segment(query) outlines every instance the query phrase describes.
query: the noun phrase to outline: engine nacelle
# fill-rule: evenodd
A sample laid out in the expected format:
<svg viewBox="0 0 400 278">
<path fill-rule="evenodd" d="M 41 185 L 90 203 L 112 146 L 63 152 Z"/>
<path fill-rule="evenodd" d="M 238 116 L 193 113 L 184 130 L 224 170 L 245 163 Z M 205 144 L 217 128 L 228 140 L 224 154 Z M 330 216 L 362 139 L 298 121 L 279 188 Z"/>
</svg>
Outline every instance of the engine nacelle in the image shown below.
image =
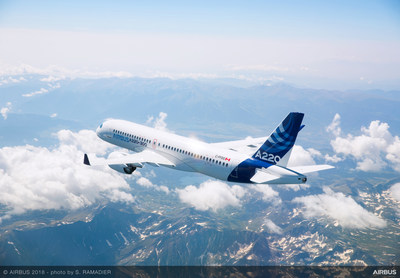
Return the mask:
<svg viewBox="0 0 400 278">
<path fill-rule="evenodd" d="M 127 165 L 125 164 L 110 164 L 109 167 L 116 171 L 120 172 L 121 173 L 128 174 L 132 174 L 136 169 L 136 167 Z"/>
</svg>

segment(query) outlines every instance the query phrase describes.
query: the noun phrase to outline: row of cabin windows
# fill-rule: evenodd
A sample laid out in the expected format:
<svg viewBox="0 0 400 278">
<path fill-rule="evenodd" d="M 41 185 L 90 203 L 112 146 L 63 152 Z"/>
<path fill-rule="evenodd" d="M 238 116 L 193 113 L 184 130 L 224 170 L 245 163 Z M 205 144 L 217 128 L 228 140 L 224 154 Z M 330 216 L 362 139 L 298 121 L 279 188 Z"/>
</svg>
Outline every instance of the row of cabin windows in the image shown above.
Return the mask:
<svg viewBox="0 0 400 278">
<path fill-rule="evenodd" d="M 208 157 L 192 153 L 181 149 L 177 148 L 164 144 L 163 143 L 162 147 L 167 149 L 170 150 L 190 156 L 195 157 L 193 158 L 204 160 L 204 161 L 212 163 L 223 166 L 228 167 L 228 163 L 222 162 L 215 159 L 208 158 Z"/>
<path fill-rule="evenodd" d="M 135 139 L 149 143 L 151 143 L 151 140 L 141 137 L 130 134 L 125 132 L 120 132 L 122 131 L 116 130 L 114 128 L 113 132 L 127 137 Z"/>
<path fill-rule="evenodd" d="M 161 146 L 166 149 L 178 152 L 199 159 L 212 163 L 223 166 L 228 167 L 228 163 L 223 162 L 203 156 L 196 154 L 177 148 L 164 144 Z M 124 132 L 114 129 L 113 132 L 118 134 L 132 138 L 150 143 L 151 143 L 151 140 L 147 139 Z M 158 146 L 160 146 L 160 143 L 158 143 Z"/>
</svg>

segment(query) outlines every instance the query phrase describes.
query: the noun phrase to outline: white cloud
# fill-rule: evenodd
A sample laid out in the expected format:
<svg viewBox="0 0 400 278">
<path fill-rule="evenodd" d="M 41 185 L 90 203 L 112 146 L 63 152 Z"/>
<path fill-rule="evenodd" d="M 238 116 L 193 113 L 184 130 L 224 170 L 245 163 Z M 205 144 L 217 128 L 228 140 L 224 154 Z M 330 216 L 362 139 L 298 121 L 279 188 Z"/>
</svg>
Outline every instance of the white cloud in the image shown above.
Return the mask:
<svg viewBox="0 0 400 278">
<path fill-rule="evenodd" d="M 56 84 L 48 83 L 48 87 L 51 89 L 57 89 L 61 87 L 60 83 L 54 83 Z"/>
<path fill-rule="evenodd" d="M 395 136 L 393 143 L 388 146 L 387 148 L 387 152 L 385 158 L 390 161 L 390 162 L 395 170 L 400 171 L 400 140 L 398 136 Z"/>
<path fill-rule="evenodd" d="M 320 152 L 312 148 L 310 148 L 306 150 L 302 147 L 297 145 L 294 145 L 292 151 L 288 164 L 289 168 L 291 166 L 297 166 L 314 165 L 315 163 L 313 156 L 314 157 L 318 157 L 322 156 Z"/>
<path fill-rule="evenodd" d="M 343 159 L 335 154 L 336 155 L 330 156 L 329 154 L 325 154 L 324 158 L 326 162 L 330 162 L 335 163 L 342 161 Z"/>
<path fill-rule="evenodd" d="M 300 189 L 304 190 L 309 188 L 311 186 L 308 184 L 282 184 L 278 185 L 278 187 L 288 190 L 292 190 L 296 192 L 300 190 Z"/>
<path fill-rule="evenodd" d="M 81 131 L 77 133 L 65 130 L 57 133 L 60 142 L 58 146 L 52 149 L 41 147 L 27 146 L 5 147 L 0 149 L 0 203 L 6 207 L 6 211 L 0 218 L 5 218 L 31 210 L 63 209 L 70 210 L 77 209 L 94 204 L 99 200 L 105 199 L 114 202 L 134 202 L 134 197 L 128 193 L 129 186 L 122 176 L 106 167 L 100 169 L 83 165 L 83 153 L 95 149 L 99 141 L 93 131 Z"/>
<path fill-rule="evenodd" d="M 26 80 L 24 77 L 14 78 L 11 76 L 7 76 L 9 77 L 3 77 L 0 81 L 0 86 L 4 84 L 15 83 L 19 83 L 23 81 L 27 81 Z"/>
<path fill-rule="evenodd" d="M 230 66 L 230 69 L 234 71 L 263 71 L 280 72 L 284 72 L 293 71 L 293 69 L 289 69 L 288 67 L 279 66 L 271 65 L 260 64 L 258 65 L 234 65 Z"/>
<path fill-rule="evenodd" d="M 253 184 L 255 185 L 251 185 L 248 187 L 260 193 L 262 193 L 262 199 L 267 202 L 271 202 L 276 205 L 280 204 L 282 202 L 279 196 L 279 193 L 271 188 L 271 186 L 267 184 Z"/>
<path fill-rule="evenodd" d="M 26 97 L 30 97 L 38 95 L 47 93 L 52 90 L 57 89 L 61 87 L 61 84 L 59 83 L 48 83 L 48 89 L 45 88 L 41 88 L 40 90 L 32 92 L 27 94 L 23 94 L 22 96 Z M 45 79 L 41 79 L 42 82 Z"/>
<path fill-rule="evenodd" d="M 161 112 L 160 111 L 159 116 L 155 121 L 154 126 L 157 129 L 163 130 L 167 130 L 166 126 L 168 125 L 166 124 L 165 120 L 167 117 L 167 113 Z"/>
<path fill-rule="evenodd" d="M 176 193 L 177 192 L 181 201 L 190 205 L 194 207 L 195 209 L 204 211 L 210 209 L 215 211 L 219 209 L 222 209 L 228 206 L 241 206 L 240 198 L 242 198 L 246 192 L 246 190 L 238 185 L 234 185 L 231 187 L 227 184 L 220 181 L 209 180 L 204 182 L 198 187 L 191 185 L 187 186 L 183 189 L 176 189 Z"/>
<path fill-rule="evenodd" d="M 97 153 L 102 155 L 106 154 L 109 150 L 114 149 L 114 146 L 99 139 L 94 131 L 90 130 L 81 130 L 77 133 L 73 132 L 69 130 L 59 130 L 56 134 L 61 146 L 75 146 L 79 149 L 86 153 Z"/>
<path fill-rule="evenodd" d="M 42 94 L 49 92 L 49 90 L 44 88 L 41 88 L 40 90 L 32 92 L 27 94 L 23 94 L 22 96 L 26 97 L 30 97 Z"/>
<path fill-rule="evenodd" d="M 357 167 L 356 169 L 364 171 L 372 171 L 376 172 L 381 170 L 388 166 L 391 167 L 397 171 L 400 171 L 400 140 L 398 136 L 394 136 L 390 133 L 388 124 L 377 120 L 370 123 L 369 127 L 361 127 L 361 135 L 356 136 L 349 134 L 346 136 L 338 136 L 330 142 L 336 154 L 346 157 L 353 157 L 357 162 Z M 338 123 L 334 128 L 329 130 L 335 134 L 339 134 L 340 127 Z M 334 157 L 326 156 L 327 160 L 335 160 L 340 161 L 339 157 L 335 155 Z M 341 117 L 335 115 L 336 119 Z"/>
<path fill-rule="evenodd" d="M 141 177 L 135 182 L 138 184 L 145 187 L 152 187 L 154 186 L 150 180 L 146 178 L 142 177 Z"/>
<path fill-rule="evenodd" d="M 125 71 L 91 71 L 80 69 L 70 69 L 63 67 L 52 65 L 42 68 L 32 66 L 27 64 L 11 65 L 0 63 L 0 76 L 4 76 L 27 75 L 32 74 L 45 75 L 49 77 L 40 78 L 40 81 L 45 82 L 54 82 L 67 79 L 82 78 L 94 79 L 103 78 L 129 78 L 134 76 L 130 73 Z M 13 82 L 9 79 L 13 77 L 9 77 L 1 80 L 0 83 L 3 82 L 4 84 Z M 22 81 L 26 81 L 25 77 L 21 77 L 17 80 Z"/>
<path fill-rule="evenodd" d="M 168 78 L 173 80 L 180 79 L 188 79 L 186 78 L 195 79 L 204 79 L 202 78 L 210 79 L 214 79 L 222 77 L 216 74 L 202 73 L 195 73 L 191 72 L 187 73 L 165 72 L 161 72 L 157 70 L 158 71 L 151 72 L 153 71 L 148 71 L 146 75 L 140 74 L 139 76 L 143 77 L 158 78 Z"/>
<path fill-rule="evenodd" d="M 272 220 L 268 219 L 266 219 L 264 223 L 264 224 L 269 232 L 271 233 L 282 234 L 283 232 L 281 228 L 275 224 Z"/>
<path fill-rule="evenodd" d="M 149 179 L 144 177 L 140 177 L 136 182 L 138 185 L 149 188 L 153 188 L 157 190 L 158 191 L 162 191 L 168 194 L 169 192 L 169 188 L 165 186 L 161 185 L 162 186 L 158 186 L 152 183 Z"/>
<path fill-rule="evenodd" d="M 336 113 L 331 123 L 326 129 L 327 132 L 331 132 L 332 134 L 336 136 L 340 136 L 341 133 L 340 122 L 341 117 L 340 116 L 338 113 Z"/>
<path fill-rule="evenodd" d="M 51 75 L 50 76 L 43 78 L 40 79 L 40 81 L 45 82 L 54 82 L 66 79 L 66 77 L 61 75 L 61 76 L 56 77 Z"/>
<path fill-rule="evenodd" d="M 5 121 L 7 119 L 8 115 L 8 114 L 11 110 L 12 106 L 12 103 L 11 102 L 7 102 L 6 106 L 1 108 L 0 111 L 1 114 Z"/>
<path fill-rule="evenodd" d="M 162 185 L 158 187 L 159 190 L 165 192 L 167 194 L 169 194 L 170 191 L 169 188 L 163 185 Z"/>
<path fill-rule="evenodd" d="M 155 120 L 153 116 L 150 116 L 146 122 L 146 124 L 152 125 L 154 128 L 165 131 L 169 131 L 167 128 L 167 123 L 166 125 L 165 119 L 167 118 L 168 114 L 164 112 L 160 112 L 158 117 Z"/>
<path fill-rule="evenodd" d="M 296 197 L 293 202 L 304 204 L 304 209 L 303 213 L 304 217 L 308 219 L 316 217 L 325 217 L 327 216 L 338 222 L 338 224 L 345 228 L 367 228 L 369 227 L 384 228 L 387 222 L 374 214 L 369 212 L 353 200 L 350 196 L 346 197 L 342 192 L 333 192 L 328 186 L 323 188 L 324 194 L 313 195 L 302 197 Z"/>
<path fill-rule="evenodd" d="M 390 192 L 393 197 L 394 198 L 398 201 L 400 202 L 400 183 L 397 183 L 392 186 L 391 186 L 389 190 L 390 190 Z"/>
</svg>

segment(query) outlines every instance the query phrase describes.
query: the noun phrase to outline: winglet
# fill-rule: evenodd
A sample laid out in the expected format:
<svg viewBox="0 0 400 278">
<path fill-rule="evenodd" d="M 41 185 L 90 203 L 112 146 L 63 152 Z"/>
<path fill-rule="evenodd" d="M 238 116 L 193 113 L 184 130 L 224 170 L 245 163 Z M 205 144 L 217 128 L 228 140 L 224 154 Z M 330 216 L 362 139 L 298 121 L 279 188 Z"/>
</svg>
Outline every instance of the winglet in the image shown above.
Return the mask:
<svg viewBox="0 0 400 278">
<path fill-rule="evenodd" d="M 89 165 L 90 167 L 90 164 L 89 159 L 87 154 L 85 152 L 84 157 L 84 163 L 85 165 Z"/>
</svg>

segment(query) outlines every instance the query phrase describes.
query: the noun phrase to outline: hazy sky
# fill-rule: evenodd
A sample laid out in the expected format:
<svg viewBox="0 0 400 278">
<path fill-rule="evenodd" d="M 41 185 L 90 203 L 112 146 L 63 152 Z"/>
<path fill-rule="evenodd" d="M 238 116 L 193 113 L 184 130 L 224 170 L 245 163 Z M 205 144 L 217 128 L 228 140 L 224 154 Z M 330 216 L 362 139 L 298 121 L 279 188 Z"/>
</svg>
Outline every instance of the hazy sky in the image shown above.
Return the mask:
<svg viewBox="0 0 400 278">
<path fill-rule="evenodd" d="M 266 83 L 273 81 L 283 81 L 305 86 L 329 88 L 400 88 L 400 1 L 224 1 L 8 1 L 0 1 L 0 68 L 2 72 L 26 64 L 37 68 L 60 67 L 72 70 L 103 71 L 124 71 L 141 76 L 162 76 L 183 77 L 187 76 L 226 77 L 235 77 Z"/>
</svg>

